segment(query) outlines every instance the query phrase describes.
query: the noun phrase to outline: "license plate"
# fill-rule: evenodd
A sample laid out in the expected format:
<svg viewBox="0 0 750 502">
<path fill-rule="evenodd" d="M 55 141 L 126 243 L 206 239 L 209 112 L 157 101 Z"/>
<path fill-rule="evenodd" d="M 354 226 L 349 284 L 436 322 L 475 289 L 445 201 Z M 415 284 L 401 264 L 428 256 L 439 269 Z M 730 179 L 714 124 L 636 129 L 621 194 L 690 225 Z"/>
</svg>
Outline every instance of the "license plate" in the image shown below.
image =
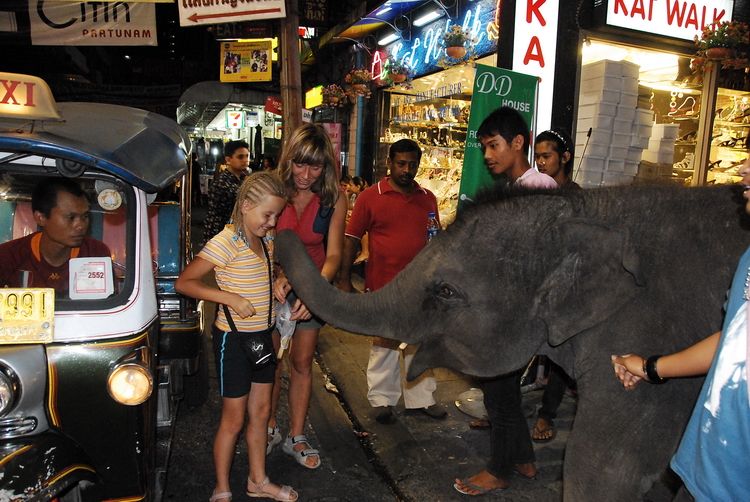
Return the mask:
<svg viewBox="0 0 750 502">
<path fill-rule="evenodd" d="M 52 341 L 54 328 L 54 289 L 48 288 L 2 288 L 0 292 L 0 344 L 33 343 L 47 343 Z"/>
</svg>

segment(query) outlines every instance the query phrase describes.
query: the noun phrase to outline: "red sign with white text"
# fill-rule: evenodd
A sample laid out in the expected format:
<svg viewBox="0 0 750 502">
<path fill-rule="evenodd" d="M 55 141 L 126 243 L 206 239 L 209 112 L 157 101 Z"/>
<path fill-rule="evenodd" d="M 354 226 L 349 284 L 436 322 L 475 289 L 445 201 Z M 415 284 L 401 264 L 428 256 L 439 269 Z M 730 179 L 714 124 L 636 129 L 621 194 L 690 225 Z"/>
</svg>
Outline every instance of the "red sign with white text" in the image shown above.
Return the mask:
<svg viewBox="0 0 750 502">
<path fill-rule="evenodd" d="M 606 23 L 609 25 L 622 27 L 634 30 L 692 41 L 696 35 L 700 36 L 701 29 L 712 24 L 732 20 L 734 0 L 608 0 Z"/>
</svg>

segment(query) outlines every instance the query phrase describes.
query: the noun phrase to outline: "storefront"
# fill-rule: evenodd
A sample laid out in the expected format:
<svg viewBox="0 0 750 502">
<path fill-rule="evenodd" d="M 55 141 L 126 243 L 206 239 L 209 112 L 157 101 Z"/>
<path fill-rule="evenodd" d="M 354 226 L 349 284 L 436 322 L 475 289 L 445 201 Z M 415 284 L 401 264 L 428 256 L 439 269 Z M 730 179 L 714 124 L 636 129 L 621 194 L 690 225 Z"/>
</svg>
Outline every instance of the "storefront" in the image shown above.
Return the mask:
<svg viewBox="0 0 750 502">
<path fill-rule="evenodd" d="M 594 6 L 592 27 L 582 32 L 580 77 L 576 126 L 574 132 L 576 155 L 574 180 L 584 187 L 615 185 L 637 182 L 672 182 L 686 186 L 739 182 L 738 169 L 747 156 L 743 140 L 750 131 L 750 91 L 746 78 L 733 78 L 732 62 L 724 59 L 708 61 L 696 58 L 695 35 L 701 36 L 702 27 L 732 19 L 733 4 L 732 0 L 690 0 L 682 2 L 649 2 L 610 0 Z"/>
<path fill-rule="evenodd" d="M 379 48 L 372 54 L 371 71 L 374 76 L 387 79 L 373 97 L 377 100 L 377 120 L 378 126 L 373 179 L 379 179 L 387 174 L 386 160 L 390 146 L 393 142 L 406 138 L 416 141 L 424 152 L 416 180 L 435 194 L 438 200 L 441 222 L 445 225 L 455 218 L 475 71 L 474 63 L 496 66 L 497 35 L 496 0 L 480 0 L 473 2 L 459 2 L 452 13 L 441 11 L 433 4 L 424 9 L 410 13 L 411 27 L 411 40 L 398 39 Z M 470 37 L 465 46 L 468 52 L 453 58 L 446 53 L 444 35 L 452 29 L 460 29 Z M 413 78 L 403 83 L 388 81 L 388 61 L 395 61 L 407 65 Z M 438 15 L 438 19 L 424 24 L 419 20 Z"/>
</svg>

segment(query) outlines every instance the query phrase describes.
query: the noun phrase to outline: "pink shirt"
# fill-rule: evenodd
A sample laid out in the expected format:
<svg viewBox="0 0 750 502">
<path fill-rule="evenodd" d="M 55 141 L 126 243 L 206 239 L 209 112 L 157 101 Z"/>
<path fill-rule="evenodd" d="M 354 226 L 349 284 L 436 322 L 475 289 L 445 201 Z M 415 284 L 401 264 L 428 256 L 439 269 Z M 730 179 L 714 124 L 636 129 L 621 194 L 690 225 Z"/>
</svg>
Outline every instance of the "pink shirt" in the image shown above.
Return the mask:
<svg viewBox="0 0 750 502">
<path fill-rule="evenodd" d="M 516 180 L 514 184 L 525 188 L 538 189 L 555 189 L 559 187 L 553 178 L 546 174 L 538 172 L 535 168 L 532 167 Z"/>
</svg>

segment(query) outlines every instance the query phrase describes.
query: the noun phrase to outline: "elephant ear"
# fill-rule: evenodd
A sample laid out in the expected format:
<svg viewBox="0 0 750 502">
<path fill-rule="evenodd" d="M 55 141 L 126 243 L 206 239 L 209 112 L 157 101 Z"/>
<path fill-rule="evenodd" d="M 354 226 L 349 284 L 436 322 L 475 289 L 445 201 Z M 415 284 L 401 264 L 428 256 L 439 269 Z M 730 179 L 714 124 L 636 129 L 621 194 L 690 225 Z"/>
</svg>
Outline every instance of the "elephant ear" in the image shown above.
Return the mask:
<svg viewBox="0 0 750 502">
<path fill-rule="evenodd" d="M 640 269 L 639 258 L 624 231 L 588 221 L 568 220 L 557 224 L 555 232 L 559 237 L 554 244 L 563 256 L 562 261 L 544 280 L 535 297 L 532 309 L 536 316 L 544 320 L 548 328 L 549 345 L 557 346 L 577 334 L 593 327 L 604 321 L 638 293 L 640 287 L 645 284 Z"/>
</svg>

